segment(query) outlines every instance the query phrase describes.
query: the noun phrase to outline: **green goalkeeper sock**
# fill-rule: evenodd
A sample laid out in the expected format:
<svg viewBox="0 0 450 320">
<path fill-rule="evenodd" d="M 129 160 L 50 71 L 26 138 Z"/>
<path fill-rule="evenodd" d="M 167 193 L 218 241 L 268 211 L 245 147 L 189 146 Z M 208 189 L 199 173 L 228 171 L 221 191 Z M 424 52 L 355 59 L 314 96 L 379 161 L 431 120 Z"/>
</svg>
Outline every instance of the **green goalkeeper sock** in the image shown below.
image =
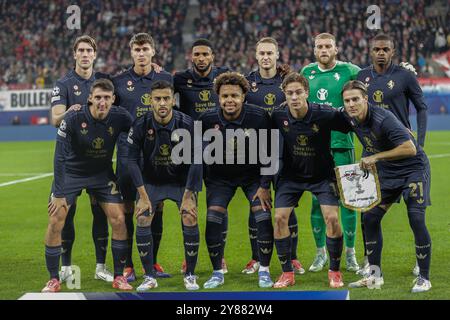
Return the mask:
<svg viewBox="0 0 450 320">
<path fill-rule="evenodd" d="M 311 220 L 311 224 L 313 232 L 314 239 L 316 244 L 316 247 L 319 248 L 325 247 L 326 241 L 326 226 L 321 210 L 319 203 L 316 197 L 314 195 L 312 198 Z"/>
<path fill-rule="evenodd" d="M 354 248 L 355 244 L 356 231 L 357 221 L 357 216 L 356 211 L 351 210 L 341 206 L 341 223 L 343 230 L 345 246 L 348 248 Z"/>
</svg>

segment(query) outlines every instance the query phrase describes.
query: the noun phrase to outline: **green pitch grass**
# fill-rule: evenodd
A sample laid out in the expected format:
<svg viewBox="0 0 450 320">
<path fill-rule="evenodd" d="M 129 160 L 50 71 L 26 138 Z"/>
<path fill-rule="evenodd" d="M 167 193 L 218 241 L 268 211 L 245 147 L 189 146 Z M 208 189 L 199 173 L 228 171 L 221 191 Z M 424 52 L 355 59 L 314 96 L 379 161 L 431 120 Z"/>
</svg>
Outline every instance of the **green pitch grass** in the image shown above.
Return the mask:
<svg viewBox="0 0 450 320">
<path fill-rule="evenodd" d="M 408 222 L 404 204 L 395 205 L 383 219 L 384 246 L 383 255 L 383 267 L 385 284 L 381 290 L 355 289 L 350 290 L 350 299 L 450 299 L 450 207 L 449 203 L 450 155 L 450 132 L 430 132 L 427 137 L 426 152 L 430 157 L 432 172 L 432 205 L 427 211 L 427 222 L 433 243 L 433 251 L 431 273 L 432 291 L 421 294 L 410 294 L 413 277 L 411 271 L 415 262 L 415 252 L 413 238 Z M 52 176 L 21 183 L 0 187 L 0 263 L 2 274 L 0 285 L 0 299 L 16 299 L 28 292 L 39 292 L 48 280 L 44 257 L 44 237 L 47 225 L 47 200 L 52 180 Z M 259 291 L 256 275 L 243 275 L 241 271 L 250 258 L 250 248 L 247 229 L 248 205 L 240 189 L 229 206 L 229 231 L 225 255 L 229 270 L 220 291 Z M 0 144 L 0 185 L 6 182 L 28 178 L 40 174 L 52 172 L 54 142 L 14 142 Z M 81 289 L 76 291 L 89 292 L 114 292 L 110 284 L 94 279 L 95 265 L 94 247 L 91 236 L 92 217 L 87 196 L 83 193 L 79 201 L 75 218 L 76 234 L 72 262 L 81 268 Z M 174 277 L 158 280 L 160 286 L 154 291 L 185 291 L 180 269 L 183 258 L 182 236 L 179 216 L 174 203 L 166 202 L 164 213 L 164 228 L 158 261 Z M 310 224 L 310 195 L 306 194 L 296 210 L 299 223 L 299 257 L 306 270 L 312 261 L 315 251 Z M 197 271 L 201 286 L 212 273 L 204 238 L 206 205 L 204 191 L 200 196 L 200 216 L 201 246 Z M 287 290 L 328 290 L 326 270 L 319 273 L 307 273 L 296 277 L 297 284 Z M 274 253 L 270 270 L 274 281 L 280 273 L 278 259 Z M 134 260 L 140 283 L 142 274 L 139 257 L 134 246 Z M 358 227 L 357 252 L 359 262 L 363 256 L 361 235 Z M 359 278 L 353 273 L 344 271 L 344 280 L 346 284 Z M 107 262 L 108 267 L 112 270 L 112 259 L 109 247 Z M 69 291 L 64 283 L 62 290 Z"/>
</svg>

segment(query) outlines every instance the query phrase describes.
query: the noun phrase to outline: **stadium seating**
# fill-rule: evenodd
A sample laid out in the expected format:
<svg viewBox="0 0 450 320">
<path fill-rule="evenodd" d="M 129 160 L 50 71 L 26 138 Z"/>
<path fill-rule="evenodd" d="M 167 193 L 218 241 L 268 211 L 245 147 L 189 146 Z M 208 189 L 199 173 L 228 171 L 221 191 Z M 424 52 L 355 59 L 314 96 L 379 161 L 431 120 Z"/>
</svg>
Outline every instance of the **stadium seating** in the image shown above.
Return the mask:
<svg viewBox="0 0 450 320">
<path fill-rule="evenodd" d="M 49 87 L 73 65 L 71 46 L 75 37 L 82 34 L 88 34 L 96 38 L 99 46 L 99 54 L 96 64 L 97 70 L 113 74 L 131 64 L 128 47 L 128 41 L 133 33 L 145 31 L 152 34 L 157 43 L 157 55 L 155 61 L 171 72 L 175 71 L 175 57 L 184 57 L 190 48 L 183 48 L 183 36 L 208 37 L 216 46 L 216 64 L 226 65 L 240 72 L 247 72 L 257 66 L 254 56 L 254 44 L 263 36 L 273 36 L 279 41 L 281 61 L 290 64 L 296 71 L 313 60 L 313 36 L 326 30 L 336 35 L 341 50 L 339 58 L 365 67 L 369 62 L 368 39 L 379 31 L 368 29 L 366 23 L 370 15 L 366 10 L 374 2 L 369 0 L 356 1 L 272 0 L 199 0 L 195 1 L 173 0 L 166 1 L 158 0 L 147 1 L 139 0 L 114 1 L 110 0 L 82 1 L 81 30 L 70 30 L 64 26 L 70 15 L 66 13 L 67 3 L 61 0 L 48 2 L 31 0 L 13 1 L 0 0 L 0 88 Z M 381 29 L 393 35 L 397 46 L 397 60 L 411 62 L 419 72 L 419 76 L 430 76 L 434 72 L 427 62 L 432 55 L 448 50 L 450 41 L 450 10 L 439 10 L 441 1 L 417 0 L 413 1 L 385 0 L 379 2 L 381 11 Z M 193 29 L 184 25 L 189 6 L 198 6 L 198 17 L 194 21 Z"/>
</svg>

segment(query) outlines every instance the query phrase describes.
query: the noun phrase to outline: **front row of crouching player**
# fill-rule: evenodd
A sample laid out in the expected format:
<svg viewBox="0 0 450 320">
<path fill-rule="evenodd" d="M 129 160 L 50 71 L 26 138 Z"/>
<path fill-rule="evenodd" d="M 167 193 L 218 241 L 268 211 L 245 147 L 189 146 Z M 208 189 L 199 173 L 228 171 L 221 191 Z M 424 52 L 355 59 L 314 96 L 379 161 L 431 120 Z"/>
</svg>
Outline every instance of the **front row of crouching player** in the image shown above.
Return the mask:
<svg viewBox="0 0 450 320">
<path fill-rule="evenodd" d="M 257 285 L 264 287 L 284 288 L 295 284 L 291 255 L 291 237 L 288 225 L 289 216 L 304 192 L 309 191 L 317 197 L 327 228 L 327 247 L 330 258 L 328 277 L 330 288 L 344 287 L 340 264 L 343 245 L 342 231 L 338 219 L 338 199 L 333 159 L 330 150 L 331 129 L 346 132 L 354 131 L 363 145 L 360 167 L 366 169 L 376 166 L 381 184 L 382 203 L 364 214 L 365 236 L 371 272 L 358 281 L 350 283 L 350 287 L 379 287 L 384 284 L 381 269 L 381 252 L 382 248 L 381 219 L 390 206 L 403 195 L 415 241 L 420 273 L 415 282 L 412 293 L 430 290 L 429 272 L 431 253 L 431 241 L 425 223 L 425 209 L 430 203 L 430 170 L 427 157 L 410 133 L 391 113 L 368 103 L 366 86 L 360 81 L 349 81 L 342 90 L 345 110 L 307 102 L 309 83 L 302 75 L 291 73 L 285 77 L 282 86 L 287 101 L 274 109 L 271 116 L 262 108 L 244 103 L 250 83 L 239 73 L 228 72 L 217 77 L 214 88 L 219 97 L 220 107 L 207 112 L 200 117 L 202 131 L 194 130 L 194 122 L 190 117 L 172 108 L 174 104 L 173 87 L 168 82 L 158 81 L 153 84 L 151 93 L 153 110 L 131 123 L 131 117 L 124 109 L 114 106 L 113 85 L 106 79 L 97 80 L 92 87 L 88 105 L 77 111 L 69 112 L 59 128 L 55 153 L 55 175 L 49 207 L 49 224 L 47 233 L 45 256 L 50 279 L 43 292 L 56 292 L 60 290 L 58 272 L 61 249 L 61 231 L 68 209 L 83 189 L 95 196 L 105 212 L 112 227 L 112 248 L 114 264 L 114 289 L 132 290 L 122 273 L 128 249 L 123 204 L 112 168 L 112 156 L 117 137 L 122 131 L 128 131 L 129 169 L 138 194 L 135 215 L 137 220 L 136 243 L 145 273 L 143 282 L 136 290 L 145 291 L 157 287 L 153 266 L 151 225 L 154 208 L 168 198 L 177 203 L 181 216 L 186 265 L 184 284 L 187 290 L 199 290 L 195 273 L 200 241 L 198 223 L 197 194 L 205 181 L 207 205 L 206 242 L 213 270 L 211 277 L 204 284 L 204 289 L 217 288 L 225 282 L 222 268 L 223 246 L 222 231 L 227 208 L 238 187 L 242 188 L 249 201 L 257 224 L 257 241 L 260 266 Z M 262 142 L 256 156 L 252 157 L 252 142 L 264 140 L 279 157 L 277 171 L 270 171 L 262 155 L 268 156 Z M 269 268 L 274 242 L 283 273 L 276 282 L 272 281 Z M 214 141 L 215 153 L 211 151 L 211 145 L 194 144 L 194 133 Z M 240 149 L 236 136 L 230 136 L 228 129 L 247 132 Z M 270 184 L 273 180 L 275 191 L 275 222 L 273 227 L 271 213 L 272 205 Z M 266 133 L 271 130 L 280 134 L 275 144 Z M 183 159 L 188 161 L 180 162 L 174 149 L 183 149 Z M 191 139 L 179 135 L 181 128 Z M 222 155 L 223 159 L 206 159 Z M 252 134 L 256 134 L 257 140 L 252 140 Z"/>
</svg>

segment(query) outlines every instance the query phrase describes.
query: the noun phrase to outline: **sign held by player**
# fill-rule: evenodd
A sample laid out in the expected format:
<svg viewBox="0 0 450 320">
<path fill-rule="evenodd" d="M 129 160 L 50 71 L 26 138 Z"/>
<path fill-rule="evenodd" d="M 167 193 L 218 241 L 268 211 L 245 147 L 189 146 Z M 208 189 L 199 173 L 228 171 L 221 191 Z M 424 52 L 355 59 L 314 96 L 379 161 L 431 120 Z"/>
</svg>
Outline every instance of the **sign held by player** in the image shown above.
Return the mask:
<svg viewBox="0 0 450 320">
<path fill-rule="evenodd" d="M 367 211 L 379 204 L 381 200 L 381 195 L 380 186 L 376 169 L 370 170 L 361 170 L 358 163 L 347 165 L 339 166 L 335 168 L 336 176 L 341 200 L 343 205 L 347 208 L 355 210 Z"/>
</svg>

